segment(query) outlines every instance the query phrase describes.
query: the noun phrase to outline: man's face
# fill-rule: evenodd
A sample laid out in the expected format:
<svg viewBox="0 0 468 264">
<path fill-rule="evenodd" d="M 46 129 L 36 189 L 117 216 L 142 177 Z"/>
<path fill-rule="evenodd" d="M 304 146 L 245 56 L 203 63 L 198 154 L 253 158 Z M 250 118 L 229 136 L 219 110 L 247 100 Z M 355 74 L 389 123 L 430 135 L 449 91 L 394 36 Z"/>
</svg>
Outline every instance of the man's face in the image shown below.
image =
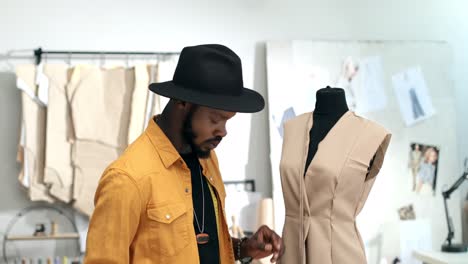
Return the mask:
<svg viewBox="0 0 468 264">
<path fill-rule="evenodd" d="M 191 146 L 194 152 L 201 158 L 205 158 L 209 157 L 210 151 L 216 147 L 227 134 L 226 127 L 227 121 L 233 117 L 237 113 L 219 110 L 201 106 L 196 106 L 194 105 L 184 121 L 184 135 L 185 139 Z"/>
</svg>

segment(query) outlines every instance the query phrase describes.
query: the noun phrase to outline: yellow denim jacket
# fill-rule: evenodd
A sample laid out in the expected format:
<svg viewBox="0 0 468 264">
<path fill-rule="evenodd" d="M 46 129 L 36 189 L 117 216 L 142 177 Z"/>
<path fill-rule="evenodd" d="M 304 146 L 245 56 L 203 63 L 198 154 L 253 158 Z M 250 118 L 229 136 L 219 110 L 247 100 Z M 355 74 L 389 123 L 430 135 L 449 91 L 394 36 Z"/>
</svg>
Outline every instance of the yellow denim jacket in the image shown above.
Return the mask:
<svg viewBox="0 0 468 264">
<path fill-rule="evenodd" d="M 155 122 L 151 120 L 146 130 L 135 142 L 130 145 L 120 158 L 111 164 L 104 172 L 98 186 L 95 197 L 95 209 L 91 219 L 88 234 L 85 264 L 117 264 L 124 263 L 147 264 L 184 264 L 199 263 L 198 250 L 193 223 L 193 213 L 191 179 L 190 170 L 167 137 Z M 200 159 L 204 174 L 210 184 L 214 200 L 218 226 L 219 247 L 221 264 L 234 263 L 234 257 L 231 238 L 229 234 L 224 211 L 225 205 L 225 190 L 219 170 L 216 154 L 212 151 L 209 159 Z"/>
</svg>

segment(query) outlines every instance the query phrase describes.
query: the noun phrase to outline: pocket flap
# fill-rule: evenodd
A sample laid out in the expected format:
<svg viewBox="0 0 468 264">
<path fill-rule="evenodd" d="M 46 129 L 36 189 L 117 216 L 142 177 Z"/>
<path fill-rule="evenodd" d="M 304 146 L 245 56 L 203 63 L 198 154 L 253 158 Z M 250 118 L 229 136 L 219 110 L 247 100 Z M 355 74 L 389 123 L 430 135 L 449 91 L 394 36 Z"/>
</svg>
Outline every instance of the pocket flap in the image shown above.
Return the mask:
<svg viewBox="0 0 468 264">
<path fill-rule="evenodd" d="M 171 204 L 163 206 L 152 208 L 147 209 L 147 213 L 148 217 L 149 218 L 155 221 L 164 223 L 168 224 L 173 222 L 176 219 L 183 215 L 187 212 L 185 205 L 182 203 L 178 203 L 176 204 Z"/>
</svg>

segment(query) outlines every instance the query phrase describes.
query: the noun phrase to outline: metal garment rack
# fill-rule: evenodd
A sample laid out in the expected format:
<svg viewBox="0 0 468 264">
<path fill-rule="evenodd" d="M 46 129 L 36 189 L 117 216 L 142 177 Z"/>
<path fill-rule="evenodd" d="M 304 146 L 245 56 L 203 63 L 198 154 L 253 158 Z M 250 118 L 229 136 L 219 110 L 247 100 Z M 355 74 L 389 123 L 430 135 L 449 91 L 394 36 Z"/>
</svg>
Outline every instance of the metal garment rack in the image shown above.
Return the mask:
<svg viewBox="0 0 468 264">
<path fill-rule="evenodd" d="M 53 50 L 43 50 L 42 47 L 34 50 L 35 63 L 38 65 L 42 60 L 42 56 L 47 54 L 56 55 L 70 55 L 68 56 L 75 55 L 123 55 L 121 56 L 130 55 L 153 56 L 166 56 L 179 55 L 181 52 L 146 52 L 124 51 L 75 51 Z"/>
</svg>

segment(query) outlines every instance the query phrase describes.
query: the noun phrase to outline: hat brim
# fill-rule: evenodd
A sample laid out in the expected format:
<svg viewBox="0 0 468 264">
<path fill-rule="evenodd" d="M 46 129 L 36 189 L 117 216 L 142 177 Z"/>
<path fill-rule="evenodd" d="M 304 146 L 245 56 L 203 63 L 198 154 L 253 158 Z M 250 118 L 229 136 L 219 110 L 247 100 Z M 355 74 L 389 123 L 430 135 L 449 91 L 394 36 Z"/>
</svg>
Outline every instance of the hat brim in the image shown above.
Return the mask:
<svg viewBox="0 0 468 264">
<path fill-rule="evenodd" d="M 149 89 L 153 92 L 162 96 L 187 102 L 211 108 L 232 112 L 253 113 L 261 111 L 265 107 L 265 102 L 262 96 L 257 92 L 253 90 L 245 88 L 242 89 L 242 93 L 238 96 L 222 95 L 217 95 L 202 93 L 176 84 L 172 81 L 166 81 L 168 82 L 155 83 L 149 84 Z"/>
</svg>

